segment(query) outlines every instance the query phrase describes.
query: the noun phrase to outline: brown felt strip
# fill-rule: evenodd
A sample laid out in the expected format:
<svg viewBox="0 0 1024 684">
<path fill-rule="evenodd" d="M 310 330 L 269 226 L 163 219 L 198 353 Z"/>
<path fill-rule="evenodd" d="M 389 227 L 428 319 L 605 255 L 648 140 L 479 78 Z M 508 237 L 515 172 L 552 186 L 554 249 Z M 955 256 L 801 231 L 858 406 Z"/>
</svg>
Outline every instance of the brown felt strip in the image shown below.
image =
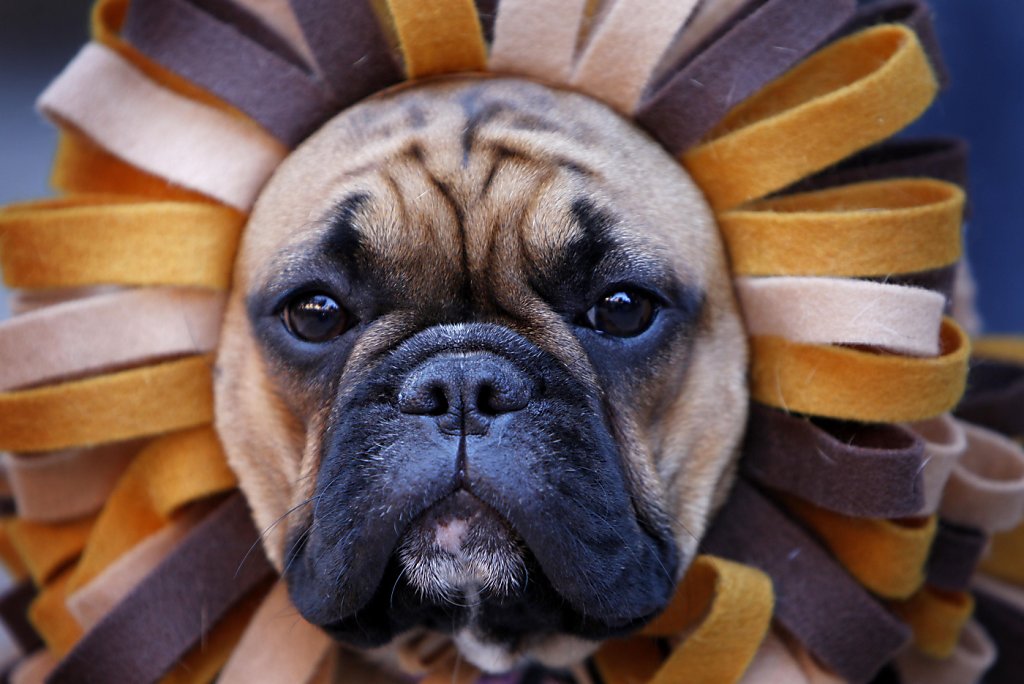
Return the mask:
<svg viewBox="0 0 1024 684">
<path fill-rule="evenodd" d="M 47 679 L 48 684 L 71 684 L 85 681 L 110 682 L 155 682 L 186 654 L 232 606 L 274 572 L 258 545 L 258 535 L 252 524 L 246 503 L 240 494 L 231 497 L 187 536 L 175 552 L 162 563 L 77 644 Z"/>
<path fill-rule="evenodd" d="M 244 33 L 239 27 L 222 21 L 190 0 L 136 0 L 131 3 L 123 31 L 123 36 L 143 53 L 244 111 L 286 145 L 294 147 L 330 116 L 336 108 L 331 95 L 313 76 L 311 72 L 267 49 Z"/>
<path fill-rule="evenodd" d="M 496 20 L 500 3 L 499 0 L 475 0 L 482 31 L 484 36 L 485 41 L 489 43 L 493 41 Z"/>
<path fill-rule="evenodd" d="M 1020 675 L 1024 670 L 1024 650 L 1021 646 L 1024 642 L 1024 611 L 982 590 L 975 593 L 975 617 L 995 643 L 999 656 L 984 678 L 985 684 L 1020 684 Z"/>
<path fill-rule="evenodd" d="M 914 514 L 924 502 L 920 475 L 923 465 L 924 442 L 912 432 L 898 425 L 853 423 L 820 419 L 814 420 L 752 402 L 740 467 L 746 475 L 768 487 L 789 493 L 834 511 L 857 517 L 896 517 Z"/>
<path fill-rule="evenodd" d="M 927 563 L 926 578 L 929 585 L 948 591 L 962 591 L 967 589 L 976 568 L 984 552 L 988 539 L 985 533 L 975 528 L 965 527 L 940 519 L 938 528 Z"/>
<path fill-rule="evenodd" d="M 971 363 L 965 395 L 956 409 L 957 416 L 973 423 L 987 427 L 1010 437 L 1024 436 L 1024 364 L 1013 363 L 979 358 L 974 358 Z"/>
<path fill-rule="evenodd" d="M 369 95 L 401 80 L 403 75 L 397 64 L 369 0 L 291 0 L 291 4 L 307 41 L 339 107 L 345 108 Z"/>
<path fill-rule="evenodd" d="M 790 0 L 768 0 L 740 21 L 712 44 L 680 67 L 667 83 L 640 104 L 636 114 L 637 120 L 650 131 L 675 155 L 686 151 L 718 124 L 729 110 L 798 62 L 853 15 L 855 4 L 852 0 L 808 0 L 795 12 Z"/>
<path fill-rule="evenodd" d="M 772 578 L 776 599 L 775 618 L 823 664 L 852 682 L 867 682 L 910 640 L 910 630 L 890 614 L 847 574 L 819 545 L 752 486 L 741 479 L 714 522 L 702 545 L 704 551 L 759 568 Z"/>
<path fill-rule="evenodd" d="M 927 53 L 933 69 L 938 77 L 940 83 L 944 88 L 949 82 L 949 74 L 942 56 L 942 51 L 936 34 L 931 7 L 923 0 L 875 0 L 871 2 L 862 4 L 857 13 L 840 31 L 840 35 L 847 35 L 878 24 L 887 23 L 901 23 L 912 29 L 917 35 Z"/>
<path fill-rule="evenodd" d="M 27 618 L 28 608 L 38 593 L 32 581 L 24 581 L 8 589 L 0 598 L 0 617 L 7 631 L 24 653 L 30 653 L 40 647 L 43 643 L 39 635 Z"/>
</svg>

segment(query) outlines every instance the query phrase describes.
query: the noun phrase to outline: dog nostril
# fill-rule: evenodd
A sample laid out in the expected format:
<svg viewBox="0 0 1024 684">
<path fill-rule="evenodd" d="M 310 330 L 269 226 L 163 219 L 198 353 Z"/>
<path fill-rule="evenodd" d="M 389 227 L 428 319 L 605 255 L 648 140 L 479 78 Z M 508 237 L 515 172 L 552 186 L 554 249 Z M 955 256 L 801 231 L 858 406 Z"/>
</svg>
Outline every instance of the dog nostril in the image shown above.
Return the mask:
<svg viewBox="0 0 1024 684">
<path fill-rule="evenodd" d="M 487 382 L 481 383 L 477 393 L 475 405 L 477 410 L 483 415 L 492 416 L 518 411 L 523 409 L 529 404 L 531 392 L 529 387 L 523 382 L 510 381 L 504 387 L 497 383 Z"/>
<path fill-rule="evenodd" d="M 431 387 L 429 392 L 430 402 L 430 406 L 424 413 L 425 415 L 436 416 L 440 416 L 445 415 L 449 412 L 450 406 L 445 389 L 442 385 L 438 384 Z"/>
<path fill-rule="evenodd" d="M 435 417 L 445 415 L 451 410 L 445 382 L 439 380 L 401 390 L 398 396 L 398 404 L 401 411 L 406 414 L 431 416 Z"/>
</svg>

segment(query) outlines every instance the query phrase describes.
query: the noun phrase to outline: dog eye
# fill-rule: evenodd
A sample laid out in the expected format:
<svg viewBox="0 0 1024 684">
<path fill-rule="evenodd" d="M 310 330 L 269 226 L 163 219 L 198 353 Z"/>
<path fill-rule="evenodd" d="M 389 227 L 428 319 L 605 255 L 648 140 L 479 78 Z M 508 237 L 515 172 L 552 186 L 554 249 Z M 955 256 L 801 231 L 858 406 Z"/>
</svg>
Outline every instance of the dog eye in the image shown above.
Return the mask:
<svg viewBox="0 0 1024 684">
<path fill-rule="evenodd" d="M 287 304 L 283 312 L 282 317 L 285 326 L 293 335 L 304 341 L 319 343 L 325 342 L 344 333 L 351 325 L 351 318 L 335 299 L 325 294 L 316 293 L 297 296 Z"/>
<path fill-rule="evenodd" d="M 632 337 L 640 334 L 649 328 L 654 318 L 656 310 L 655 302 L 651 296 L 643 292 L 624 288 L 606 295 L 586 313 L 587 324 L 597 332 L 619 337 Z"/>
</svg>

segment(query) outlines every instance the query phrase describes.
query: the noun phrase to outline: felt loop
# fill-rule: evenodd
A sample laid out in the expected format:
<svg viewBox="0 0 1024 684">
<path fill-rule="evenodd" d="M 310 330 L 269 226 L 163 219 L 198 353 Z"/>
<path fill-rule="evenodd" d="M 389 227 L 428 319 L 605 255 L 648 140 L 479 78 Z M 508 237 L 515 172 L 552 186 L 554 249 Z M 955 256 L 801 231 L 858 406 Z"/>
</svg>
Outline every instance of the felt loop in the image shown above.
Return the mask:
<svg viewBox="0 0 1024 684">
<path fill-rule="evenodd" d="M 73 287 L 103 284 L 138 285 L 173 285 L 225 289 L 229 286 L 235 252 L 245 217 L 231 209 L 204 204 L 177 202 L 149 202 L 106 196 L 75 196 L 12 206 L 0 212 L 0 260 L 4 273 L 4 282 L 11 287 L 38 288 Z"/>
<path fill-rule="evenodd" d="M 1006 602 L 1002 598 L 989 594 L 987 588 L 975 593 L 975 616 L 994 642 L 999 656 L 985 675 L 984 684 L 1019 684 L 1020 673 L 1024 671 L 1024 649 L 1020 648 L 1024 640 L 1024 609 Z"/>
<path fill-rule="evenodd" d="M 921 473 L 925 443 L 907 429 L 892 424 L 859 424 L 810 419 L 789 414 L 754 402 L 751 406 L 740 465 L 744 474 L 765 486 L 794 495 L 824 508 L 855 517 L 898 517 L 914 514 L 922 505 Z"/>
<path fill-rule="evenodd" d="M 54 578 L 47 587 L 43 587 L 29 608 L 29 620 L 43 639 L 47 648 L 55 655 L 61 656 L 71 649 L 76 642 L 82 637 L 83 631 L 68 611 L 66 603 L 67 595 L 66 585 L 73 568 L 68 568 Z"/>
<path fill-rule="evenodd" d="M 927 584 L 943 591 L 963 591 L 968 589 L 972 577 L 986 549 L 988 538 L 981 530 L 959 526 L 940 519 L 936 536 L 933 542 L 927 566 Z"/>
<path fill-rule="evenodd" d="M 841 677 L 853 682 L 868 682 L 910 639 L 909 629 L 890 614 L 859 585 L 805 532 L 746 482 L 741 479 L 712 524 L 702 544 L 703 551 L 761 569 L 771 577 L 776 597 L 775 619 L 821 663 Z"/>
<path fill-rule="evenodd" d="M 14 519 L 6 522 L 7 532 L 15 548 L 18 552 L 35 584 L 41 587 L 52 582 L 57 573 L 80 555 L 93 528 L 96 518 L 89 517 L 78 520 L 54 524 L 37 523 L 21 519 Z"/>
<path fill-rule="evenodd" d="M 940 509 L 942 517 L 957 524 L 978 528 L 989 533 L 1005 531 L 1018 526 L 1024 517 L 1024 449 L 1017 443 L 996 433 L 974 425 L 964 424 L 968 446 L 952 473 L 946 485 Z"/>
<path fill-rule="evenodd" d="M 969 620 L 962 630 L 958 641 L 949 657 L 942 659 L 938 659 L 927 656 L 916 650 L 909 650 L 897 656 L 896 665 L 902 684 L 975 684 L 981 681 L 985 673 L 997 659 L 995 646 L 983 628 L 975 620 Z"/>
<path fill-rule="evenodd" d="M 257 126 L 200 103 L 188 100 L 148 79 L 140 70 L 103 45 L 93 43 L 85 46 L 63 72 L 40 97 L 38 106 L 42 112 L 59 124 L 69 125 L 83 132 L 115 155 L 149 172 L 243 210 L 250 207 L 263 184 L 286 154 L 286 149 Z"/>
<path fill-rule="evenodd" d="M 147 289 L 121 292 L 78 300 L 50 307 L 0 323 L 0 357 L 6 362 L 0 369 L 0 390 L 47 383 L 154 362 L 176 356 L 212 352 L 216 346 L 225 303 L 225 295 L 213 292 L 161 289 Z"/>
<path fill-rule="evenodd" d="M 728 251 L 734 275 L 784 275 L 881 276 L 922 271 L 947 266 L 957 261 L 962 253 L 961 233 L 964 192 L 957 186 L 940 181 L 903 179 L 871 182 L 766 200 L 719 215 L 719 223 Z"/>
<path fill-rule="evenodd" d="M 844 34 L 853 33 L 874 25 L 889 23 L 901 23 L 912 29 L 919 39 L 929 58 L 932 67 L 942 88 L 949 84 L 949 74 L 942 57 L 942 53 L 935 30 L 931 8 L 924 0 L 876 0 L 860 7 L 858 12 L 843 29 Z"/>
<path fill-rule="evenodd" d="M 215 624 L 248 593 L 272 575 L 273 570 L 261 552 L 250 553 L 258 538 L 242 496 L 233 496 L 189 533 L 174 553 L 163 562 L 98 624 L 78 642 L 47 680 L 48 684 L 88 681 L 154 681 L 171 668 Z M 157 616 L 152 611 L 153 605 L 163 607 Z"/>
<path fill-rule="evenodd" d="M 486 69 L 487 56 L 477 10 L 472 0 L 434 0 L 428 3 L 417 0 L 386 0 L 400 43 L 407 78 L 415 79 L 444 74 L 462 72 L 480 72 Z"/>
<path fill-rule="evenodd" d="M 702 137 L 719 123 L 730 109 L 798 63 L 852 16 L 856 4 L 851 0 L 805 0 L 806 7 L 795 13 L 789 0 L 764 0 L 752 4 L 758 6 L 745 15 L 701 51 L 687 56 L 639 107 L 636 113 L 637 120 L 655 135 L 672 154 L 679 155 L 700 141 Z M 696 27 L 688 27 L 684 36 Z"/>
<path fill-rule="evenodd" d="M 783 188 L 889 136 L 911 123 L 929 106 L 936 93 L 937 83 L 919 42 L 911 30 L 895 25 L 872 28 L 826 47 L 730 112 L 726 119 L 711 134 L 711 139 L 681 156 L 683 162 L 716 210 L 725 210 Z"/>
<path fill-rule="evenodd" d="M 591 35 L 575 67 L 571 81 L 573 86 L 609 104 L 622 113 L 632 113 L 658 61 L 697 5 L 697 0 L 616 0 Z"/>
<path fill-rule="evenodd" d="M 19 517 L 32 522 L 53 523 L 71 520 L 98 512 L 120 476 L 142 446 L 136 441 L 127 441 L 86 449 L 74 449 L 41 454 L 22 455 L 10 453 L 3 454 L 3 463 L 10 481 Z"/>
<path fill-rule="evenodd" d="M 566 84 L 570 77 L 578 38 L 587 0 L 504 0 L 499 4 L 494 29 L 494 37 L 487 69 L 493 72 L 519 74 L 540 79 L 556 84 Z"/>
<path fill-rule="evenodd" d="M 58 661 L 50 652 L 44 650 L 32 654 L 17 664 L 10 674 L 8 680 L 10 684 L 42 684 L 47 676 L 55 667 Z"/>
<path fill-rule="evenodd" d="M 217 8 L 223 11 L 224 6 L 237 5 L 240 14 L 247 14 L 253 21 L 245 22 L 246 32 L 251 35 L 261 35 L 265 44 L 267 31 L 284 43 L 290 51 L 299 57 L 298 62 L 308 65 L 316 65 L 316 60 L 305 38 L 296 16 L 288 0 L 224 0 Z M 253 30 L 255 21 L 267 29 L 264 33 L 258 34 Z"/>
<path fill-rule="evenodd" d="M 947 658 L 952 655 L 960 638 L 961 632 L 973 613 L 974 603 L 972 596 L 965 592 L 945 592 L 929 587 L 925 587 L 907 601 L 892 604 L 893 611 L 909 624 L 914 634 L 914 642 L 916 649 L 926 656 L 939 659 Z"/>
<path fill-rule="evenodd" d="M 593 662 L 599 674 L 602 684 L 626 684 L 632 682 L 649 682 L 660 669 L 665 658 L 663 651 L 653 639 L 633 638 L 607 640 L 593 656 Z"/>
<path fill-rule="evenodd" d="M 293 148 L 330 116 L 336 108 L 331 96 L 302 65 L 269 50 L 244 32 L 244 28 L 227 23 L 188 0 L 134 0 L 130 5 L 123 32 L 124 36 L 143 53 L 195 83 L 209 90 L 248 114 L 285 145 Z"/>
<path fill-rule="evenodd" d="M 30 653 L 42 646 L 42 642 L 38 634 L 27 619 L 27 613 L 31 603 L 37 595 L 37 590 L 31 581 L 23 581 L 13 586 L 8 587 L 0 597 L 0 616 L 7 633 L 13 640 L 22 653 Z"/>
<path fill-rule="evenodd" d="M 813 344 L 863 345 L 915 356 L 933 356 L 938 353 L 939 333 L 945 301 L 943 296 L 928 290 L 848 279 L 799 277 L 762 278 L 740 277 L 734 281 L 748 334 L 778 336 L 792 341 Z"/>
<path fill-rule="evenodd" d="M 931 515 L 938 511 L 946 484 L 953 469 L 967 448 L 967 437 L 961 422 L 953 419 L 948 413 L 935 418 L 915 423 L 908 427 L 924 441 L 925 457 L 924 467 L 921 476 L 924 495 L 922 505 L 914 514 L 922 516 Z"/>
<path fill-rule="evenodd" d="M 965 396 L 956 409 L 957 416 L 967 421 L 981 425 L 1010 437 L 1024 437 L 1024 370 L 1024 363 L 1011 363 L 982 359 L 972 360 Z"/>
<path fill-rule="evenodd" d="M 777 337 L 751 337 L 751 390 L 754 400 L 785 410 L 847 420 L 871 422 L 891 422 L 921 420 L 938 415 L 951 409 L 959 399 L 965 384 L 969 346 L 966 335 L 953 320 L 945 318 L 942 329 L 942 355 L 936 358 L 921 359 L 881 354 L 847 348 L 793 343 Z"/>
<path fill-rule="evenodd" d="M 994 577 L 1024 586 L 1024 524 L 1020 524 L 1012 530 L 993 535 L 988 554 L 981 564 L 981 569 Z"/>
<path fill-rule="evenodd" d="M 213 418 L 211 358 L 198 356 L 87 379 L 16 392 L 0 393 L 0 449 L 31 452 L 55 450 L 125 440 L 172 431 L 209 423 Z"/>
<path fill-rule="evenodd" d="M 996 335 L 981 337 L 976 340 L 974 346 L 974 352 L 979 358 L 1012 363 L 1019 365 L 1024 365 L 1024 336 L 1003 336 Z"/>
</svg>

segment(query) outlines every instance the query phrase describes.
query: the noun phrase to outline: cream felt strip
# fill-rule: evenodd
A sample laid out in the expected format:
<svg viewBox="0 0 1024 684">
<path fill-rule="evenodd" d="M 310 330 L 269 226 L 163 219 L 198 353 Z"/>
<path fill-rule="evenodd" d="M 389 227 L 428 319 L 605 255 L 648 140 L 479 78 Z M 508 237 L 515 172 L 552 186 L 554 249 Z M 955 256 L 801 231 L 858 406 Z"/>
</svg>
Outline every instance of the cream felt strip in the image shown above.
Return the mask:
<svg viewBox="0 0 1024 684">
<path fill-rule="evenodd" d="M 44 648 L 29 656 L 15 667 L 9 676 L 9 684 L 43 684 L 50 673 L 56 666 L 59 661 L 57 657 Z"/>
<path fill-rule="evenodd" d="M 925 462 L 922 474 L 922 484 L 924 492 L 924 502 L 917 514 L 925 516 L 931 515 L 938 510 L 946 484 L 953 469 L 967 448 L 967 437 L 962 422 L 956 420 L 948 413 L 931 419 L 914 423 L 907 426 L 925 441 Z"/>
<path fill-rule="evenodd" d="M 967 623 L 953 652 L 948 658 L 942 659 L 931 658 L 914 649 L 907 650 L 896 657 L 895 664 L 902 684 L 975 684 L 980 682 L 985 673 L 996 660 L 997 654 L 995 644 L 977 621 L 972 620 Z"/>
<path fill-rule="evenodd" d="M 751 664 L 738 684 L 844 684 L 845 680 L 835 674 L 828 671 L 815 661 L 811 655 L 790 637 L 773 629 L 766 638 Z"/>
<path fill-rule="evenodd" d="M 582 19 L 588 0 L 502 0 L 498 7 L 489 62 L 489 71 L 526 75 L 560 85 L 569 81 Z"/>
<path fill-rule="evenodd" d="M 1012 440 L 997 433 L 965 422 L 963 426 L 967 437 L 967 449 L 952 472 L 946 485 L 939 513 L 947 521 L 970 527 L 975 527 L 990 533 L 1006 531 L 1018 525 L 1024 517 L 1024 448 Z"/>
<path fill-rule="evenodd" d="M 632 113 L 656 65 L 697 4 L 697 0 L 617 0 L 589 40 L 574 70 L 571 80 L 573 86 L 611 105 L 623 113 Z"/>
<path fill-rule="evenodd" d="M 3 453 L 3 462 L 8 474 L 18 514 L 22 519 L 49 523 L 71 520 L 97 512 L 101 507 L 122 473 L 142 446 L 142 442 L 133 440 L 84 449 L 72 449 L 40 454 L 23 455 L 12 453 Z"/>
<path fill-rule="evenodd" d="M 254 123 L 249 123 L 205 105 L 181 97 L 149 80 L 141 71 L 104 45 L 92 43 L 82 48 L 77 56 L 41 96 L 37 104 L 42 113 L 60 124 L 70 125 L 86 134 L 113 154 L 149 172 L 243 210 L 250 208 L 263 184 L 288 151 L 280 143 Z"/>
<path fill-rule="evenodd" d="M 764 278 L 740 277 L 734 280 L 749 335 L 773 335 L 803 343 L 864 345 L 917 356 L 933 356 L 939 353 L 939 333 L 945 302 L 943 295 L 925 289 L 838 278 L 786 277 Z"/>
<path fill-rule="evenodd" d="M 97 286 L 52 288 L 34 290 L 20 290 L 12 292 L 8 300 L 8 305 L 12 316 L 18 316 L 52 306 L 96 296 L 106 295 L 124 290 L 119 286 L 104 286 Z"/>
<path fill-rule="evenodd" d="M 289 599 L 287 585 L 280 580 L 263 601 L 217 680 L 219 684 L 248 684 L 255 682 L 306 684 L 314 678 L 320 665 L 333 643 L 326 633 L 304 620 L 299 614 Z"/>
<path fill-rule="evenodd" d="M 162 288 L 132 290 L 83 299 L 53 306 L 0 323 L 0 357 L 5 361 L 0 368 L 0 391 L 58 381 L 144 364 L 174 356 L 210 352 L 216 347 L 226 296 L 221 292 Z"/>
<path fill-rule="evenodd" d="M 276 34 L 283 39 L 297 52 L 301 55 L 308 65 L 315 67 L 316 61 L 307 42 L 294 12 L 288 0 L 233 0 L 237 4 L 246 9 L 258 18 Z"/>
</svg>

